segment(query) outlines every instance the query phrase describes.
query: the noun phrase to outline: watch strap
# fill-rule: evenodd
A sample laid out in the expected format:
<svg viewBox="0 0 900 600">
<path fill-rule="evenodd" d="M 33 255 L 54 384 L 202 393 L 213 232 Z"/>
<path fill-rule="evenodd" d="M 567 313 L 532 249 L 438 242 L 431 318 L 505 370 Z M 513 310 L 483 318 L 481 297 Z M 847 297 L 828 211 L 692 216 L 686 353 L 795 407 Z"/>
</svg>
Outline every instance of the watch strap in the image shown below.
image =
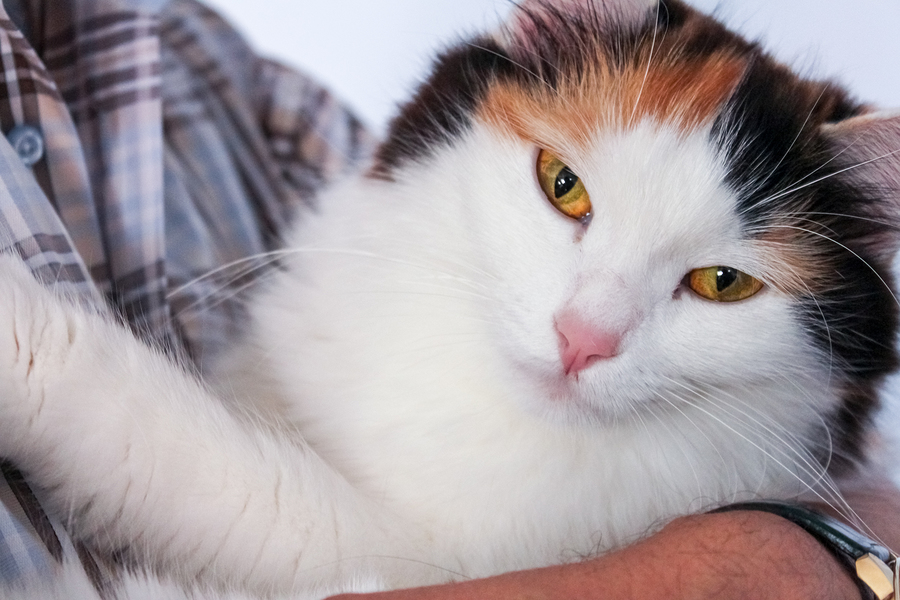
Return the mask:
<svg viewBox="0 0 900 600">
<path fill-rule="evenodd" d="M 873 596 L 879 600 L 889 600 L 895 598 L 895 594 L 900 588 L 900 564 L 896 555 L 890 549 L 837 520 L 805 506 L 775 501 L 755 501 L 726 505 L 710 512 L 714 513 L 751 510 L 771 513 L 779 516 L 799 526 L 813 536 L 844 564 L 858 583 L 864 600 L 870 600 Z"/>
</svg>

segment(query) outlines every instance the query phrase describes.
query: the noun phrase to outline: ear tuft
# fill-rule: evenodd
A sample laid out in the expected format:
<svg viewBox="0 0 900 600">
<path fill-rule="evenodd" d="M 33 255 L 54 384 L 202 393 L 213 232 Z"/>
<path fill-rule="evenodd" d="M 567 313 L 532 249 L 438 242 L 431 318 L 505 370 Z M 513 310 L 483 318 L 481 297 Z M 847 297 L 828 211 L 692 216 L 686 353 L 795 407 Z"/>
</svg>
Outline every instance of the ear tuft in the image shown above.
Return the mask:
<svg viewBox="0 0 900 600">
<path fill-rule="evenodd" d="M 823 126 L 822 131 L 844 164 L 856 171 L 851 177 L 863 183 L 875 184 L 882 189 L 900 193 L 900 111 L 869 113 Z M 899 206 L 900 198 L 896 198 Z"/>
<path fill-rule="evenodd" d="M 603 25 L 624 29 L 636 28 L 646 23 L 648 17 L 657 17 L 657 12 L 666 10 L 663 0 L 523 0 L 517 4 L 499 38 L 500 43 L 507 47 L 516 46 L 522 39 L 527 40 L 532 36 L 538 22 L 547 22 L 552 17 L 568 14 L 582 16 L 586 20 Z"/>
<path fill-rule="evenodd" d="M 847 180 L 872 191 L 874 196 L 881 200 L 873 217 L 889 226 L 888 236 L 876 242 L 878 251 L 891 261 L 895 252 L 900 248 L 900 111 L 872 112 L 822 126 L 822 132 L 846 173 Z"/>
</svg>

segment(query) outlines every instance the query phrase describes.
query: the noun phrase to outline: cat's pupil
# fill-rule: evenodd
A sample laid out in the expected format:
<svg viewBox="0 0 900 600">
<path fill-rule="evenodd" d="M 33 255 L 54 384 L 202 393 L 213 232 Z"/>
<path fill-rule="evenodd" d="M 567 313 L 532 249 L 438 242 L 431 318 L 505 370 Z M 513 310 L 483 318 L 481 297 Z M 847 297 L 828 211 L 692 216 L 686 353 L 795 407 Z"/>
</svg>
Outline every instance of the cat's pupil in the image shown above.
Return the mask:
<svg viewBox="0 0 900 600">
<path fill-rule="evenodd" d="M 579 179 L 568 167 L 564 167 L 559 173 L 556 178 L 554 192 L 557 199 L 561 198 L 575 187 Z"/>
<path fill-rule="evenodd" d="M 725 267 L 718 267 L 716 282 L 718 292 L 724 291 L 734 283 L 738 277 L 738 272 L 736 269 Z"/>
</svg>

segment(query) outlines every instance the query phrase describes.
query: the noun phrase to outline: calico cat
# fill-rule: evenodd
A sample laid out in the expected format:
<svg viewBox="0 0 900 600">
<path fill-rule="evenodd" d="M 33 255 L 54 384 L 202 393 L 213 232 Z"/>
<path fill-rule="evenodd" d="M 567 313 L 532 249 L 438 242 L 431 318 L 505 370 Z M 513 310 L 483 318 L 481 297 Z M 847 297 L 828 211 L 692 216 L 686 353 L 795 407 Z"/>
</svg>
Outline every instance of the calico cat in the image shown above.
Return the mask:
<svg viewBox="0 0 900 600">
<path fill-rule="evenodd" d="M 677 0 L 525 1 L 501 32 L 471 40 L 440 55 L 430 77 L 400 113 L 366 173 L 323 193 L 319 212 L 298 222 L 275 270 L 252 300 L 247 334 L 202 381 L 110 320 L 43 288 L 11 257 L 0 261 L 0 451 L 20 466 L 76 536 L 133 568 L 122 596 L 173 594 L 199 584 L 209 593 L 311 597 L 354 587 L 390 588 L 472 577 L 575 559 L 630 543 L 679 515 L 747 498 L 795 498 L 805 493 L 840 502 L 829 480 L 862 464 L 880 382 L 894 367 L 897 309 L 888 268 L 896 246 L 900 118 L 875 113 L 832 84 L 801 79 L 751 44 Z"/>
</svg>

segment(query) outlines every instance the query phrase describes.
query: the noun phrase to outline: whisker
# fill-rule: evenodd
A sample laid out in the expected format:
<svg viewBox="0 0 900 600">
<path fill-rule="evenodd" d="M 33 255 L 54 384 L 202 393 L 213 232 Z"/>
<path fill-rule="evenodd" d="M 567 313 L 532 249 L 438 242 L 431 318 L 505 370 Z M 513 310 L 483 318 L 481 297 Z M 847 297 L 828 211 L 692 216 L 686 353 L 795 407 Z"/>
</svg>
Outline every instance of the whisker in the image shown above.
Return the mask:
<svg viewBox="0 0 900 600">
<path fill-rule="evenodd" d="M 765 186 L 775 174 L 778 169 L 784 162 L 797 143 L 824 95 L 830 86 L 826 83 L 798 131 L 795 137 L 776 165 L 770 169 L 768 174 L 756 184 L 755 189 L 759 190 Z M 834 157 L 824 164 L 819 166 L 810 173 L 793 184 L 795 185 L 804 181 L 831 162 Z M 768 202 L 768 199 L 761 201 L 760 205 Z"/>
<path fill-rule="evenodd" d="M 853 524 L 874 534 L 845 499 L 837 486 L 827 473 L 827 464 L 823 465 L 816 460 L 807 448 L 802 439 L 747 402 L 719 388 L 715 391 L 743 405 L 749 410 L 760 416 L 768 425 L 746 411 L 726 402 L 721 398 L 690 387 L 672 379 L 666 378 L 672 383 L 694 394 L 698 400 L 703 400 L 724 411 L 733 419 L 736 413 L 742 417 L 735 425 L 739 425 L 759 434 L 765 434 L 780 443 L 768 451 L 738 432 L 735 428 L 694 402 L 689 404 L 703 412 L 761 450 L 764 454 L 783 468 L 787 467 L 771 452 L 776 452 L 786 459 L 790 459 L 800 472 L 812 477 L 811 481 L 798 480 L 819 500 Z M 823 419 L 814 406 L 809 409 L 818 416 L 829 436 L 829 448 L 831 448 L 830 433 Z M 796 471 L 787 468 L 787 472 L 797 475 Z"/>
<path fill-rule="evenodd" d="M 805 447 L 801 439 L 776 423 L 770 423 L 784 432 L 788 440 L 782 438 L 762 423 L 763 431 L 773 435 L 776 439 L 784 444 L 784 449 L 779 449 L 780 453 L 788 458 L 792 455 L 803 462 L 804 470 L 807 474 L 812 475 L 819 471 L 820 476 L 811 483 L 815 486 L 821 486 L 822 492 L 818 492 L 818 488 L 809 490 L 821 501 L 833 510 L 858 527 L 868 529 L 870 533 L 874 534 L 845 499 L 842 493 L 827 472 L 830 461 L 823 465 L 819 463 Z M 734 406 L 720 402 L 719 407 L 727 410 L 736 411 L 755 421 L 752 416 Z M 818 416 L 828 434 L 828 446 L 832 448 L 830 431 L 821 416 L 812 408 L 813 412 Z M 707 399 L 715 402 L 716 398 L 708 397 Z M 746 403 L 742 402 L 749 408 L 753 408 Z M 828 494 L 826 498 L 822 493 Z"/>
<path fill-rule="evenodd" d="M 801 183 L 833 162 L 839 159 L 844 154 L 854 147 L 858 141 L 865 136 L 861 134 L 848 144 L 829 159 L 814 169 L 808 174 L 795 183 Z M 887 155 L 883 157 L 874 160 L 881 160 L 881 158 L 886 158 L 891 155 Z"/>
<path fill-rule="evenodd" d="M 194 301 L 179 309 L 172 317 L 178 318 L 201 306 L 208 310 L 216 307 L 240 295 L 247 290 L 259 283 L 260 278 L 253 279 L 236 286 L 232 284 L 247 275 L 241 275 L 234 278 L 230 282 L 220 286 L 218 290 L 212 291 L 195 299 Z M 227 289 L 228 294 L 222 294 L 221 291 Z"/>
<path fill-rule="evenodd" d="M 319 248 L 308 247 L 296 247 L 276 250 L 239 259 L 213 269 L 180 285 L 167 293 L 168 300 L 184 294 L 186 290 L 206 280 L 213 278 L 227 271 L 237 269 L 231 276 L 218 284 L 218 289 L 202 295 L 180 310 L 176 316 L 205 303 L 219 292 L 227 290 L 229 295 L 214 302 L 209 306 L 215 306 L 245 290 L 256 283 L 256 279 L 234 289 L 233 283 L 247 277 L 255 271 L 268 267 L 282 257 L 298 254 L 313 253 L 344 255 L 385 261 L 429 271 L 435 279 L 452 280 L 474 289 L 489 289 L 486 285 L 454 273 L 439 271 L 437 264 L 419 263 L 406 259 L 377 254 L 372 252 L 353 249 Z M 494 279 L 498 277 L 472 265 L 449 260 L 442 256 L 441 261 Z M 488 300 L 493 300 L 489 296 L 478 294 L 472 290 L 471 295 Z M 464 292 L 461 288 L 453 291 Z"/>
<path fill-rule="evenodd" d="M 655 395 L 661 400 L 666 403 L 681 414 L 689 423 L 695 427 L 706 440 L 719 457 L 723 464 L 727 464 L 726 460 L 719 450 L 716 444 L 712 441 L 704 430 L 674 402 L 661 393 L 655 391 Z M 690 466 L 694 475 L 697 486 L 699 496 L 704 496 L 699 477 L 692 462 Z M 660 421 L 671 433 L 671 429 L 666 425 L 665 420 L 661 418 Z"/>
<path fill-rule="evenodd" d="M 790 216 L 796 216 L 801 217 L 805 215 L 816 216 L 825 216 L 836 217 L 873 223 L 892 229 L 900 229 L 900 225 L 896 223 L 885 220 L 867 216 L 846 214 L 842 213 L 821 212 L 817 211 L 803 211 L 794 213 Z M 807 219 L 818 224 L 822 224 L 812 219 Z"/>
<path fill-rule="evenodd" d="M 519 62 L 512 59 L 512 58 L 480 45 L 472 42 L 467 42 L 466 45 L 473 48 L 484 51 L 508 62 L 517 68 L 530 75 L 543 85 L 552 90 L 552 86 L 540 75 Z"/>
<path fill-rule="evenodd" d="M 821 317 L 827 338 L 828 344 L 828 366 L 827 387 L 831 388 L 831 383 L 833 378 L 834 362 L 835 357 L 834 352 L 834 343 L 830 325 L 819 300 L 812 292 L 802 277 L 799 276 L 794 268 L 788 264 L 782 265 L 795 275 L 795 279 L 805 288 L 808 293 Z"/>
<path fill-rule="evenodd" d="M 641 408 L 656 419 L 656 421 L 670 433 L 671 438 L 675 440 L 684 439 L 683 436 L 675 435 L 665 413 L 663 415 L 659 415 L 652 405 L 648 403 Z M 679 444 L 678 448 L 681 452 L 682 456 L 688 461 L 689 466 L 697 484 L 700 498 L 704 495 L 702 490 L 694 461 L 690 454 Z M 650 432 L 649 426 L 644 420 L 636 406 L 631 405 L 632 410 L 638 418 L 646 431 Z M 658 505 L 664 505 L 662 498 L 662 490 L 657 486 L 653 486 L 652 489 Z M 668 454 L 664 453 L 661 448 L 657 445 L 657 458 L 668 459 Z M 697 426 L 692 420 L 688 419 L 696 428 Z"/>
<path fill-rule="evenodd" d="M 251 273 L 253 270 L 267 266 L 279 257 L 291 253 L 291 249 L 280 249 L 244 257 L 224 264 L 208 271 L 167 292 L 166 298 L 170 299 L 182 293 L 187 289 L 205 280 L 241 265 L 261 259 L 265 259 L 268 262 L 258 267 L 244 267 L 247 271 L 243 272 L 242 276 Z"/>
<path fill-rule="evenodd" d="M 782 165 L 794 147 L 808 124 L 826 91 L 829 89 L 830 85 L 826 83 L 807 115 L 797 134 L 779 161 L 771 171 L 769 177 L 774 176 L 775 171 Z"/>
<path fill-rule="evenodd" d="M 884 279 L 877 269 L 864 259 L 857 253 L 842 243 L 835 239 L 818 232 L 803 227 L 788 225 L 771 225 L 770 228 L 776 228 L 791 229 L 804 232 L 824 239 L 840 247 L 845 250 L 863 263 L 878 279 L 882 283 L 897 305 L 900 306 L 900 303 L 890 286 Z"/>
<path fill-rule="evenodd" d="M 687 385 L 671 378 L 666 377 L 667 380 L 690 393 L 698 400 L 704 400 L 708 402 L 716 402 L 717 399 L 709 394 L 698 389 Z M 715 419 L 734 433 L 738 433 L 733 427 L 711 413 L 696 402 L 690 402 L 690 405 L 711 417 Z M 753 424 L 762 426 L 763 424 L 744 411 L 740 411 L 734 407 L 729 407 L 736 410 Z M 739 434 L 742 438 L 751 443 L 770 458 L 775 458 L 772 454 L 745 436 Z M 813 475 L 817 482 L 820 478 L 820 474 L 815 470 L 803 469 L 808 474 Z M 763 431 L 772 434 L 771 429 L 763 426 Z M 786 443 L 783 438 L 775 437 L 779 442 Z M 783 463 L 777 463 L 781 466 L 791 472 Z M 740 424 L 745 426 L 749 423 L 741 422 L 737 424 Z M 805 481 L 804 485 L 809 485 Z"/>
<path fill-rule="evenodd" d="M 847 172 L 858 169 L 878 161 L 883 160 L 900 153 L 900 149 L 882 155 L 841 169 L 812 181 L 793 186 L 764 199 L 753 205 L 756 207 L 773 202 L 785 196 L 789 195 Z"/>
</svg>

